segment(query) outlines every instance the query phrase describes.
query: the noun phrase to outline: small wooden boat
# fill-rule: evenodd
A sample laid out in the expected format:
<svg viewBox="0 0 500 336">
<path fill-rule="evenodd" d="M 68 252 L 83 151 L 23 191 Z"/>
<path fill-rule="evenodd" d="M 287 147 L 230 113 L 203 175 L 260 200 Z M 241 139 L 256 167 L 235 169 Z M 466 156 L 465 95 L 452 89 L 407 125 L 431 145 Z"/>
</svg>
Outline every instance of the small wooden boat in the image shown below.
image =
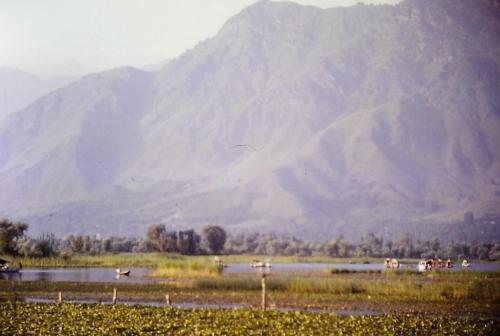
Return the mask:
<svg viewBox="0 0 500 336">
<path fill-rule="evenodd" d="M 13 267 L 6 265 L 3 266 L 5 267 L 0 268 L 0 273 L 3 274 L 13 273 L 17 273 L 22 269 L 22 265 L 20 262 L 18 267 Z"/>
<path fill-rule="evenodd" d="M 272 268 L 272 265 L 269 259 L 264 262 L 257 260 L 253 260 L 251 264 L 251 267 L 254 268 Z"/>
<path fill-rule="evenodd" d="M 120 268 L 116 269 L 117 276 L 118 275 L 129 276 L 130 274 L 130 270 L 125 270 L 123 271 Z"/>
<path fill-rule="evenodd" d="M 400 268 L 400 264 L 398 260 L 394 258 L 392 260 L 388 258 L 384 261 L 384 267 L 387 269 L 396 269 Z"/>
<path fill-rule="evenodd" d="M 453 268 L 454 266 L 453 261 L 452 263 L 451 259 L 448 259 L 446 262 L 446 268 Z"/>
<path fill-rule="evenodd" d="M 263 262 L 257 260 L 254 260 L 251 262 L 251 266 L 252 268 L 263 267 Z"/>
</svg>

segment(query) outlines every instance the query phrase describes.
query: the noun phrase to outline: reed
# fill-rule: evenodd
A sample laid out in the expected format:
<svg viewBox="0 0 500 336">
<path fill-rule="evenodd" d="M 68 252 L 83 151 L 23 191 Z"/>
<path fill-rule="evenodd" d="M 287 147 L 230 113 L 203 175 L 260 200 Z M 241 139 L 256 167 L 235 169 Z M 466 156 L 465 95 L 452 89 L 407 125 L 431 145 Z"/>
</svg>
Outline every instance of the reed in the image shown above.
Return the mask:
<svg viewBox="0 0 500 336">
<path fill-rule="evenodd" d="M 331 274 L 382 274 L 383 271 L 381 270 L 358 270 L 342 268 L 333 268 L 331 269 L 327 269 L 327 272 Z"/>
<path fill-rule="evenodd" d="M 194 287 L 200 289 L 239 291 L 256 291 L 261 290 L 261 277 L 252 276 L 235 276 L 231 277 L 226 277 L 215 279 L 199 279 L 194 282 Z M 266 284 L 266 289 L 273 291 L 279 290 L 284 291 L 288 289 L 288 280 L 281 278 L 268 278 Z"/>
<path fill-rule="evenodd" d="M 157 264 L 157 269 L 151 275 L 155 277 L 165 277 L 188 278 L 196 278 L 208 276 L 209 277 L 214 277 L 220 274 L 221 270 L 217 265 L 212 262 L 205 261 L 197 259 L 168 259 L 162 260 Z"/>
</svg>

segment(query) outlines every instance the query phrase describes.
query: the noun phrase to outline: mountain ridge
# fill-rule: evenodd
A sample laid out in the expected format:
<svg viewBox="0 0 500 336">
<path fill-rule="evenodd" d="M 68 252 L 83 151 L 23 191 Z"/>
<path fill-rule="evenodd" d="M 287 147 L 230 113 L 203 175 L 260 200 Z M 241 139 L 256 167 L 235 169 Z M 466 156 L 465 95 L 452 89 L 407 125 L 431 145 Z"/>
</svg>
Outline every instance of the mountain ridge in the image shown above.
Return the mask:
<svg viewBox="0 0 500 336">
<path fill-rule="evenodd" d="M 209 222 L 225 225 L 229 230 L 286 232 L 314 238 L 342 234 L 351 239 L 368 230 L 390 236 L 405 231 L 405 222 L 447 222 L 461 219 L 465 211 L 473 211 L 478 216 L 495 213 L 500 200 L 498 183 L 500 131 L 499 121 L 498 70 L 499 20 L 493 15 L 500 10 L 489 2 L 412 0 L 393 6 L 358 5 L 350 8 L 321 9 L 286 3 L 259 2 L 229 20 L 215 37 L 199 44 L 157 71 L 149 72 L 127 67 L 87 76 L 63 89 L 54 92 L 0 124 L 0 186 L 7 192 L 0 196 L 0 211 L 31 222 L 36 233 L 49 228 L 57 233 L 84 232 L 142 234 L 149 223 L 160 222 L 175 228 L 199 227 Z"/>
<path fill-rule="evenodd" d="M 19 69 L 11 67 L 0 67 L 0 122 L 10 114 L 27 106 L 34 101 L 50 92 L 66 85 L 77 79 L 76 77 L 60 77 L 44 79 L 23 71 Z"/>
</svg>

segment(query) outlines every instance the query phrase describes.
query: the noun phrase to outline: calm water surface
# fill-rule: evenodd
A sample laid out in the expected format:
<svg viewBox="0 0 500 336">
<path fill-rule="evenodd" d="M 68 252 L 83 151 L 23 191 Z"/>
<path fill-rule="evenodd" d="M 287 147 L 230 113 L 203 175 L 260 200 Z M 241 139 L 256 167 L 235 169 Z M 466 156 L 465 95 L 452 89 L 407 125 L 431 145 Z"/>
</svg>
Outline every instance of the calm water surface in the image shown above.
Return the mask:
<svg viewBox="0 0 500 336">
<path fill-rule="evenodd" d="M 248 263 L 235 263 L 224 269 L 224 273 L 230 274 L 249 273 L 277 273 L 282 272 L 305 271 L 309 270 L 332 269 L 364 270 L 384 270 L 384 266 L 382 263 L 364 264 L 336 263 L 281 263 L 273 264 L 271 268 L 251 268 Z M 474 271 L 495 271 L 500 270 L 500 263 L 475 263 L 467 270 Z M 403 264 L 399 269 L 410 269 L 417 270 L 417 264 L 411 264 L 407 265 Z M 459 265 L 449 269 L 440 269 L 446 271 L 456 271 L 465 270 Z"/>
<path fill-rule="evenodd" d="M 78 268 L 43 268 L 30 267 L 22 269 L 20 273 L 14 274 L 0 274 L 0 279 L 8 280 L 31 281 L 44 281 L 59 282 L 63 281 L 74 282 L 123 282 L 142 283 L 163 281 L 166 279 L 156 278 L 151 278 L 150 275 L 153 269 L 149 268 L 130 268 L 130 276 L 123 276 L 117 277 L 115 268 L 92 267 Z M 326 269 L 372 270 L 384 270 L 383 264 L 361 264 L 339 263 L 274 263 L 272 268 L 252 268 L 249 263 L 235 263 L 224 269 L 224 274 L 258 274 L 263 273 L 298 272 Z M 469 271 L 495 271 L 500 270 L 500 263 L 473 263 Z M 401 269 L 416 269 L 417 265 L 402 265 Z M 456 271 L 463 270 L 460 266 L 450 269 L 441 269 L 445 271 Z"/>
<path fill-rule="evenodd" d="M 126 268 L 131 270 L 130 276 L 117 276 L 115 268 L 81 267 L 56 268 L 28 267 L 22 269 L 18 274 L 0 274 L 1 278 L 11 280 L 28 281 L 73 282 L 151 282 L 156 280 L 147 277 L 153 270 L 150 268 Z"/>
</svg>

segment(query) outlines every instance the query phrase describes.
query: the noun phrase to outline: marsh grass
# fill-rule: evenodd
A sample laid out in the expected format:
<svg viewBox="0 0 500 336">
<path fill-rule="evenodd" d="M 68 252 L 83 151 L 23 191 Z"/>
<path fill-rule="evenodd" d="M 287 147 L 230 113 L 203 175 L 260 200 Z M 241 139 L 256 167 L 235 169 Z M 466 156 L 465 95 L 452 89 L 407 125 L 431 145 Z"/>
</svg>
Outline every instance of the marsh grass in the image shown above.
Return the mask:
<svg viewBox="0 0 500 336">
<path fill-rule="evenodd" d="M 241 291 L 261 290 L 262 283 L 261 282 L 261 278 L 256 276 L 236 276 L 232 277 L 225 277 L 217 279 L 201 279 L 194 282 L 195 288 L 202 289 L 220 290 Z M 266 281 L 266 287 L 268 290 L 275 291 L 279 290 L 284 291 L 288 290 L 288 281 L 283 278 L 268 278 Z"/>
<path fill-rule="evenodd" d="M 19 282 L 15 284 L 14 290 L 26 292 L 40 292 L 55 293 L 60 291 L 67 293 L 107 293 L 112 292 L 113 288 L 117 288 L 118 292 L 131 292 L 138 293 L 161 292 L 178 289 L 178 284 L 174 283 L 135 283 L 131 284 L 125 283 L 106 283 L 84 282 L 57 282 L 35 281 L 27 281 L 25 282 Z M 5 281 L 0 281 L 0 292 L 8 293 L 13 291 L 12 283 Z"/>
<path fill-rule="evenodd" d="M 327 267 L 326 271 L 331 274 L 382 274 L 383 271 L 381 270 L 358 270 L 342 268 L 338 268 L 328 269 Z"/>
<path fill-rule="evenodd" d="M 500 302 L 500 283 L 497 277 L 485 274 L 486 278 L 469 274 L 460 274 L 458 278 L 454 279 L 447 274 L 429 276 L 425 274 L 402 272 L 378 273 L 368 274 L 369 278 L 361 278 L 362 273 L 342 273 L 335 276 L 326 276 L 304 277 L 277 275 L 268 276 L 266 286 L 268 290 L 288 293 L 307 294 L 313 294 L 352 295 L 359 298 L 368 296 L 372 299 L 391 300 L 414 300 L 423 302 L 436 301 L 445 302 L 451 300 L 493 302 Z M 239 275 L 207 279 L 200 279 L 193 282 L 193 288 L 202 289 L 240 291 L 255 291 L 261 289 L 261 280 L 259 276 Z"/>
<path fill-rule="evenodd" d="M 500 303 L 500 278 L 487 274 L 483 277 L 472 274 L 460 274 L 455 280 L 447 274 L 422 275 L 416 276 L 412 274 L 349 274 L 307 277 L 271 274 L 266 277 L 266 286 L 271 300 L 286 305 L 294 304 L 305 305 L 320 303 L 327 305 L 336 302 L 370 302 L 370 304 L 412 304 L 424 304 L 431 312 L 434 307 L 455 306 L 462 309 L 490 311 Z M 174 300 L 203 302 L 246 303 L 259 301 L 261 286 L 261 276 L 257 275 L 229 275 L 172 280 L 161 283 L 91 283 L 30 281 L 22 282 L 0 281 L 0 299 L 10 299 L 14 296 L 23 297 L 43 297 L 56 299 L 58 290 L 63 292 L 65 297 L 98 299 L 102 297 L 110 299 L 114 287 L 118 289 L 120 298 L 129 298 L 163 300 L 165 294 L 170 294 Z"/>
<path fill-rule="evenodd" d="M 450 271 L 435 270 L 431 272 L 420 273 L 405 269 L 378 271 L 362 271 L 342 269 L 324 269 L 324 270 L 302 276 L 295 274 L 273 274 L 267 278 L 267 290 L 288 293 L 309 294 L 318 293 L 351 296 L 358 299 L 369 296 L 373 299 L 390 300 L 413 300 L 425 302 L 433 301 L 446 302 L 452 300 L 475 302 L 500 302 L 500 272 Z M 195 291 L 208 289 L 220 292 L 229 291 L 255 291 L 261 289 L 260 275 L 220 275 L 218 267 L 213 263 L 213 256 L 185 256 L 174 254 L 149 253 L 143 254 L 128 253 L 93 256 L 76 255 L 69 259 L 60 257 L 36 259 L 28 258 L 10 259 L 14 263 L 21 262 L 26 266 L 67 267 L 131 267 L 136 266 L 154 268 L 153 276 L 170 278 L 178 286 Z M 310 258 L 302 259 L 298 257 L 273 258 L 273 262 L 312 262 Z M 226 263 L 252 260 L 253 256 L 222 257 Z M 135 285 L 126 290 L 146 291 L 147 286 Z M 61 283 L 55 284 L 47 283 L 46 287 L 56 286 L 60 289 Z M 75 284 L 75 292 L 81 284 Z M 23 284 L 19 287 L 28 287 L 31 285 Z"/>
<path fill-rule="evenodd" d="M 174 259 L 170 260 L 163 260 L 157 265 L 157 269 L 152 274 L 153 277 L 166 277 L 187 278 L 212 277 L 216 277 L 221 273 L 221 269 L 215 264 L 207 260 L 191 259 Z"/>
<path fill-rule="evenodd" d="M 366 292 L 366 289 L 362 282 L 358 281 L 342 280 L 328 278 L 318 279 L 304 279 L 294 278 L 289 281 L 287 289 L 288 291 L 300 293 L 321 293 L 344 294 L 357 294 L 361 293 Z"/>
<path fill-rule="evenodd" d="M 185 256 L 177 254 L 146 253 L 142 254 L 136 253 L 121 253 L 119 254 L 109 254 L 93 256 L 85 255 L 75 255 L 71 257 L 29 258 L 17 258 L 11 259 L 13 264 L 21 263 L 25 266 L 30 267 L 126 267 L 149 267 L 155 269 L 151 276 L 160 277 L 180 277 L 182 278 L 191 277 L 215 276 L 221 272 L 213 262 L 213 258 L 208 256 Z"/>
</svg>

